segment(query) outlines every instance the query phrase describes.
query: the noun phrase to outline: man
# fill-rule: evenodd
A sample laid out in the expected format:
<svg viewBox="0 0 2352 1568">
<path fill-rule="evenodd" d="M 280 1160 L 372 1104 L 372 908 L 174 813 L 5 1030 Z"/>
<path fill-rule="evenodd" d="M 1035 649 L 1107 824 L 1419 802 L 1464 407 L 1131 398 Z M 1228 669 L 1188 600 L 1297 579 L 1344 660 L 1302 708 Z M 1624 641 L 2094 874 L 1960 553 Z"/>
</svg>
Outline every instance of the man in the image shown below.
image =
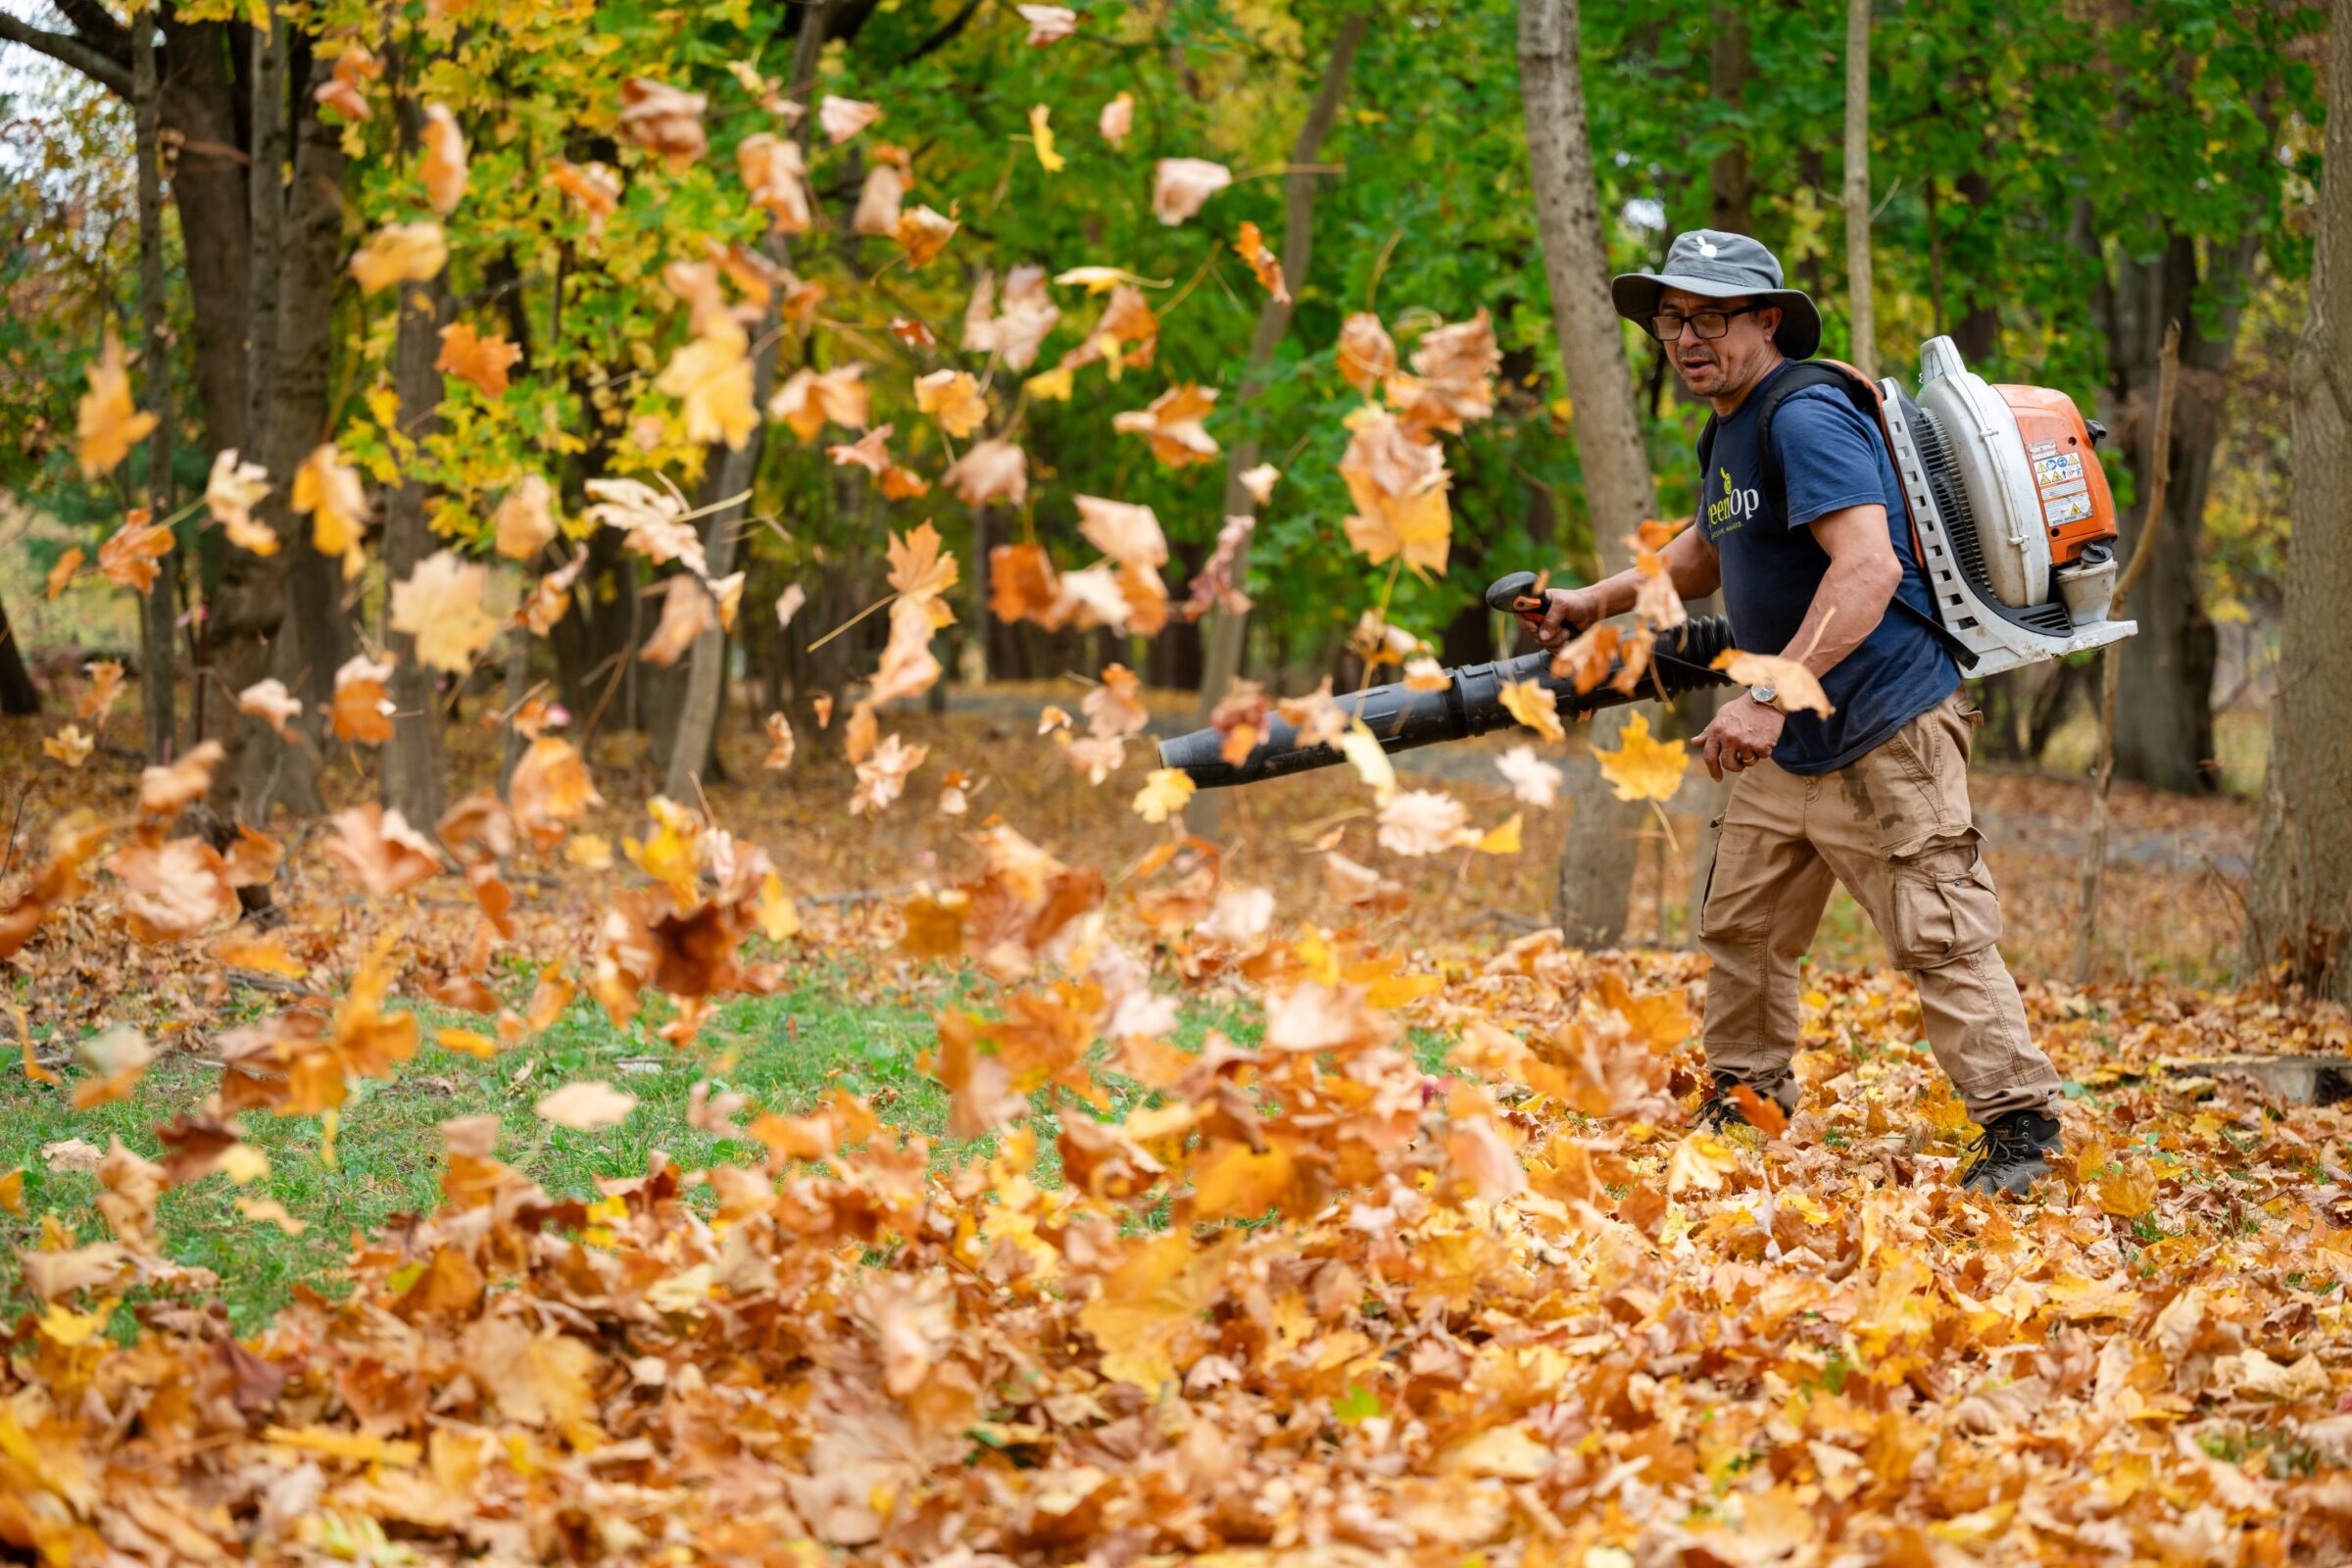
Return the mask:
<svg viewBox="0 0 2352 1568">
<path fill-rule="evenodd" d="M 1798 969 L 1836 880 L 1846 885 L 1919 987 L 1930 1044 L 1984 1132 L 1961 1175 L 1971 1191 L 2020 1194 L 2050 1167 L 2060 1148 L 2058 1073 L 2032 1041 L 2017 988 L 1995 948 L 2002 917 L 1972 820 L 1966 772 L 1975 714 L 1958 695 L 1958 669 L 1938 637 L 1894 470 L 1882 434 L 1835 386 L 1803 387 L 1780 401 L 1768 430 L 1780 482 L 1774 485 L 1759 446 L 1758 411 L 1776 376 L 1819 348 L 1820 315 L 1805 293 L 1785 288 L 1778 259 L 1747 236 L 1703 229 L 1677 237 L 1662 272 L 1618 275 L 1611 288 L 1616 309 L 1659 339 L 1686 387 L 1714 408 L 1716 425 L 1695 521 L 1661 552 L 1678 593 L 1691 600 L 1722 589 L 1739 647 L 1796 661 L 1820 679 L 1834 713 L 1786 712 L 1773 689 L 1759 686 L 1725 704 L 1695 743 L 1713 778 L 1735 775 L 1699 924 L 1710 964 L 1703 1040 L 1715 1086 L 1701 1112 L 1718 1126 L 1745 1122 L 1731 1094 L 1740 1084 L 1793 1111 L 1798 1092 L 1789 1067 L 1798 1035 Z M 1585 589 L 1550 591 L 1544 611 L 1523 617 L 1547 648 L 1635 604 L 1640 575 L 1628 570 Z"/>
</svg>

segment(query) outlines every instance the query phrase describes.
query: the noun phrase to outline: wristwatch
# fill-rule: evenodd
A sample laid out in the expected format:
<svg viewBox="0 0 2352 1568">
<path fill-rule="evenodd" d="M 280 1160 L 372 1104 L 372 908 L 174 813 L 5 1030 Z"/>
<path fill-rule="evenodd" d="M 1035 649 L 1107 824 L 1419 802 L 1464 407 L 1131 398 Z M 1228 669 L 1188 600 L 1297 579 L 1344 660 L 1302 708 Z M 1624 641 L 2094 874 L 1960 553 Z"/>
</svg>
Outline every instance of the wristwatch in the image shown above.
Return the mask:
<svg viewBox="0 0 2352 1568">
<path fill-rule="evenodd" d="M 1777 709 L 1778 690 L 1770 684 L 1752 685 L 1748 690 L 1748 695 L 1751 699 L 1768 708 Z"/>
</svg>

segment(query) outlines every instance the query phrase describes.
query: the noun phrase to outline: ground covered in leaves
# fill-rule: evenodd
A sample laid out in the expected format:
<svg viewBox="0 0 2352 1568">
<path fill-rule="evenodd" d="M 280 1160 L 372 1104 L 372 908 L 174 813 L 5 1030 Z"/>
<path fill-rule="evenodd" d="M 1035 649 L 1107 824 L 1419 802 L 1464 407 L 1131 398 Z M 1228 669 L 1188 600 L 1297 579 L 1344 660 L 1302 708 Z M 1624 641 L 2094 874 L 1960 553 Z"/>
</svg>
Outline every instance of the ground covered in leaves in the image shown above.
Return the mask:
<svg viewBox="0 0 2352 1568">
<path fill-rule="evenodd" d="M 1995 848 L 2037 1031 L 2069 1078 L 2068 1168 L 2025 1203 L 1989 1205 L 1951 1185 L 1971 1126 L 1921 1044 L 1916 1001 L 1856 930 L 1808 970 L 1800 1111 L 1768 1136 L 1723 1141 L 1693 1130 L 1699 959 L 1669 948 L 1585 956 L 1541 929 L 1543 867 L 1564 825 L 1532 813 L 1522 855 L 1384 860 L 1365 822 L 1288 785 L 1232 804 L 1220 853 L 1137 824 L 1082 785 L 971 775 L 960 816 L 900 810 L 848 844 L 821 758 L 785 789 L 758 783 L 754 757 L 698 810 L 580 806 L 545 843 L 481 805 L 441 825 L 459 864 L 379 899 L 352 830 L 287 836 L 280 926 L 139 944 L 140 889 L 104 868 L 174 793 L 95 762 L 76 795 L 95 826 L 34 803 L 0 907 L 44 904 L 6 971 L 24 1061 L 0 1096 L 0 1229 L 16 1251 L 0 1396 L 0 1547 L 52 1561 L 1131 1562 L 1180 1557 L 1576 1564 L 1998 1560 L 2196 1563 L 2331 1560 L 2352 1549 L 2352 1388 L 2341 1283 L 2352 1266 L 2346 1111 L 2278 1102 L 2180 1064 L 2211 1054 L 2344 1052 L 2343 1014 L 2284 997 L 2180 986 L 2227 870 L 2152 855 L 2118 866 L 2112 896 L 2180 912 L 2171 928 L 2109 916 L 2145 960 L 2087 990 L 2050 979 L 2072 935 L 2034 880 L 2064 846 Z M 1988 779 L 1988 810 L 2055 811 L 2073 785 Z M 2191 841 L 2208 826 L 2126 802 L 2122 842 Z M 917 740 L 990 756 L 983 719 L 947 716 Z M 607 800 L 642 800 L 626 755 L 598 759 Z M 989 815 L 993 793 L 1060 833 L 1034 841 Z M 1508 792 L 1453 782 L 1484 821 Z"/>
</svg>

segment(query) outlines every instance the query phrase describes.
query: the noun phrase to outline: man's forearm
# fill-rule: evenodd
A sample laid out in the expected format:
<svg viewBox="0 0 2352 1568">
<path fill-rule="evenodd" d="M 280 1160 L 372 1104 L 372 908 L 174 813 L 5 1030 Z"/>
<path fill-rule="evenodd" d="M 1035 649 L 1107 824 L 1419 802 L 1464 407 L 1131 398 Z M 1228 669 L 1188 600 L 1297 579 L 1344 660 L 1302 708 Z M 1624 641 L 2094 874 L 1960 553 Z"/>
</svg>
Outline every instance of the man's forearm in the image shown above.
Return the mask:
<svg viewBox="0 0 2352 1568">
<path fill-rule="evenodd" d="M 1833 560 L 1820 584 L 1802 623 L 1781 655 L 1804 664 L 1817 678 L 1825 676 L 1874 631 L 1886 612 L 1899 578 L 1899 569 L 1890 573 L 1876 560 Z"/>
<path fill-rule="evenodd" d="M 1688 527 L 1665 546 L 1660 556 L 1678 595 L 1685 600 L 1703 599 L 1720 587 L 1720 562 L 1712 548 L 1705 543 L 1703 533 Z M 1601 580 L 1592 590 L 1601 596 L 1603 618 L 1633 610 L 1646 575 L 1637 567 L 1629 567 Z"/>
</svg>

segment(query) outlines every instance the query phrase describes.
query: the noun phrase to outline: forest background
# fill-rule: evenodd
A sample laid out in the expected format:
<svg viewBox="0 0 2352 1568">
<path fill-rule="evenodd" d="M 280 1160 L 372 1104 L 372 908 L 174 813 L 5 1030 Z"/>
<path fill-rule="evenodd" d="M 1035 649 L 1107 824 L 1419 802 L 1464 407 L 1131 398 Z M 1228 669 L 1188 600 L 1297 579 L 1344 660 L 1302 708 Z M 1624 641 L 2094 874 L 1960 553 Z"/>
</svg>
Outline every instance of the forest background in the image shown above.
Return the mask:
<svg viewBox="0 0 2352 1568">
<path fill-rule="evenodd" d="M 280 765 L 273 732 L 232 698 L 273 673 L 319 725 L 352 653 L 393 655 L 384 798 L 416 821 L 439 814 L 438 732 L 467 693 L 555 691 L 588 744 L 633 734 L 673 792 L 717 769 L 726 695 L 826 748 L 813 704 L 851 689 L 889 641 L 883 618 L 817 642 L 886 593 L 885 536 L 929 518 L 963 562 L 942 663 L 961 683 L 1090 678 L 1111 662 L 1213 705 L 1239 673 L 1279 694 L 1363 678 L 1366 607 L 1448 663 L 1508 650 L 1477 588 L 1523 566 L 1575 582 L 1617 564 L 1633 521 L 1688 516 L 1697 422 L 1654 344 L 1619 322 L 1624 371 L 1582 368 L 1552 288 L 1521 83 L 1526 19 L 1498 4 L 1393 11 L 1179 4 L 1103 13 L 1047 48 L 1012 11 L 971 4 L 747 8 L 300 9 L 188 7 L 126 23 L 93 5 L 0 17 L 9 63 L 7 321 L 0 325 L 0 485 L 15 497 L 0 684 L 24 708 L 24 657 L 68 674 L 112 652 L 142 676 L 152 754 L 217 735 L 241 759 L 220 784 L 246 817 L 320 806 L 307 747 Z M 1602 218 L 1589 241 L 1554 224 L 1551 261 L 1579 275 L 1655 265 L 1676 232 L 1699 224 L 1756 233 L 1826 309 L 1829 352 L 1900 371 L 1942 332 L 1987 376 L 2060 387 L 2107 422 L 2128 553 L 2144 519 L 2160 342 L 2168 321 L 2184 329 L 2164 528 L 2123 655 L 2116 772 L 2171 792 L 2261 789 L 2287 592 L 2294 345 L 2312 315 L 2324 14 L 2301 5 L 1887 6 L 1865 13 L 1867 70 L 1848 84 L 1850 17 L 1829 6 L 1624 4 L 1576 19 L 1585 138 Z M 1449 545 L 1405 571 L 1349 544 L 1345 321 L 1378 317 L 1407 354 L 1439 322 L 1485 319 L 1498 360 L 1492 413 L 1445 431 Z M 984 610 L 1004 570 L 1083 558 L 1079 495 L 1152 507 L 1176 585 L 1232 568 L 1241 594 L 1190 614 L 1019 625 Z M 709 577 L 756 608 L 692 657 L 649 641 L 680 566 L 591 521 L 591 480 L 658 477 L 708 513 Z M 381 544 L 337 569 L 313 536 L 259 558 L 190 502 L 227 449 L 275 477 L 259 514 L 285 523 L 295 472 L 328 440 Z M 428 673 L 392 623 L 388 588 L 434 551 L 491 565 L 480 586 L 500 613 L 560 569 L 575 612 Z M 788 418 L 722 432 L 676 357 L 710 321 L 662 273 L 727 257 L 763 405 L 782 388 Z M 2074 764 L 2086 753 L 2093 657 L 1984 681 L 1984 760 Z M 72 439 L 86 375 L 111 338 L 137 350 L 131 391 L 163 422 L 95 478 Z M 1588 942 L 1613 940 L 1633 868 L 1622 818 L 1571 847 L 1556 910 Z M 139 503 L 173 529 L 159 593 L 137 608 L 93 568 Z M 357 276 L 353 252 L 431 222 L 447 265 Z M 979 411 L 935 422 L 917 378 L 950 368 L 978 375 Z M 1639 429 L 1638 479 L 1592 467 L 1580 431 L 1623 429 Z M 427 189 L 442 135 L 473 164 L 454 214 Z M 1245 220 L 1295 282 L 1276 303 L 1233 244 Z M 897 220 L 918 208 L 956 226 L 937 259 L 906 248 Z M 888 423 L 892 455 L 845 468 L 838 448 Z M 1179 428 L 1173 441 L 1112 434 L 1116 410 Z M 751 179 L 806 145 L 806 189 Z M 1857 265 L 1877 302 L 1870 342 L 1852 338 Z M 817 120 L 820 101 L 887 107 L 876 124 Z M 2246 938 L 2258 967 L 2296 920 L 2281 912 Z M 1240 480 L 1261 462 L 1284 475 L 1263 504 Z M 1217 544 L 1239 514 L 1256 514 L 1238 556 Z M 534 520 L 495 547 L 520 497 Z M 154 81 L 135 69 L 155 24 Z M 1696 729 L 1703 702 L 1660 723 Z"/>
</svg>

